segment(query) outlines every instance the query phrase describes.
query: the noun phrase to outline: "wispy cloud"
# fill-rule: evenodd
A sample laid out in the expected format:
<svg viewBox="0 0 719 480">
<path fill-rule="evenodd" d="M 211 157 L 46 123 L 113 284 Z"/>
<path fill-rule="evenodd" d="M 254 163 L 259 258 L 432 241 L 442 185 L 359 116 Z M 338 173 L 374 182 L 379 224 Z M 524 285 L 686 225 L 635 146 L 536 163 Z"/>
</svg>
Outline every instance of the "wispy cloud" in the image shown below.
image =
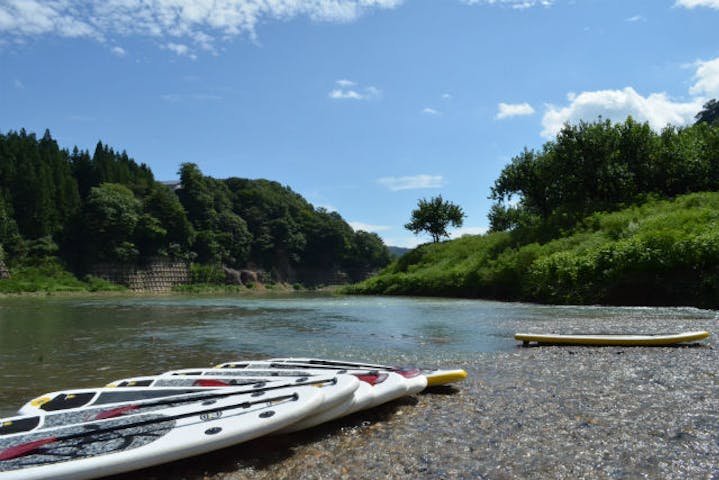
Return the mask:
<svg viewBox="0 0 719 480">
<path fill-rule="evenodd" d="M 101 40 L 102 34 L 91 23 L 91 17 L 84 17 L 80 11 L 83 2 L 66 0 L 47 1 L 31 0 L 11 0 L 0 3 L 0 32 L 17 37 L 26 37 L 50 34 L 73 38 L 80 37 L 94 37 Z"/>
<path fill-rule="evenodd" d="M 461 2 L 470 5 L 496 5 L 509 7 L 518 10 L 522 10 L 538 6 L 548 7 L 554 4 L 554 0 L 461 0 Z"/>
<path fill-rule="evenodd" d="M 635 23 L 642 22 L 646 22 L 647 20 L 644 16 L 640 15 L 634 15 L 634 16 L 626 18 L 625 20 L 626 22 Z"/>
<path fill-rule="evenodd" d="M 488 228 L 483 226 L 479 226 L 471 227 L 466 226 L 455 229 L 449 231 L 451 239 L 459 238 L 465 235 L 481 235 L 487 233 Z"/>
<path fill-rule="evenodd" d="M 256 39 L 258 25 L 273 21 L 285 21 L 300 17 L 316 22 L 349 23 L 371 12 L 397 8 L 408 0 L 176 0 L 1 0 L 0 5 L 0 42 L 3 36 L 21 41 L 31 37 L 47 35 L 77 38 L 91 38 L 104 43 L 118 37 L 142 36 L 157 40 L 158 44 L 166 46 L 170 43 L 187 46 L 188 52 L 180 54 L 189 58 L 201 51 L 217 54 L 215 44 L 239 36 Z M 539 6 L 550 7 L 555 0 L 455 0 L 466 5 L 500 6 L 520 10 Z M 699 5 L 715 6 L 718 0 L 679 0 L 678 4 L 692 8 Z"/>
<path fill-rule="evenodd" d="M 518 116 L 526 116 L 534 114 L 535 112 L 534 108 L 530 104 L 525 102 L 526 103 L 516 104 L 499 103 L 498 108 L 498 112 L 495 118 L 498 119 L 503 119 Z"/>
<path fill-rule="evenodd" d="M 675 5 L 691 9 L 698 7 L 706 7 L 710 8 L 719 9 L 719 0 L 677 0 Z"/>
<path fill-rule="evenodd" d="M 111 53 L 116 56 L 118 57 L 122 57 L 126 56 L 127 52 L 121 47 L 117 46 L 111 48 Z"/>
<path fill-rule="evenodd" d="M 441 115 L 441 112 L 433 108 L 429 107 L 426 107 L 422 109 L 421 113 L 428 115 L 435 116 Z"/>
<path fill-rule="evenodd" d="M 689 89 L 690 98 L 686 100 L 673 100 L 665 92 L 653 93 L 643 96 L 630 86 L 620 90 L 608 90 L 588 91 L 577 94 L 571 93 L 567 95 L 568 104 L 564 106 L 548 105 L 542 120 L 543 129 L 542 136 L 549 138 L 557 134 L 566 122 L 575 123 L 580 120 L 594 121 L 598 116 L 615 121 L 622 121 L 629 115 L 641 122 L 648 122 L 653 129 L 660 130 L 668 124 L 677 125 L 685 125 L 694 121 L 694 117 L 708 98 L 719 97 L 719 57 L 708 61 L 699 61 L 694 64 L 696 69 L 693 77 L 694 83 Z"/>
<path fill-rule="evenodd" d="M 383 241 L 387 246 L 391 246 L 405 248 L 414 248 L 424 242 L 421 239 L 415 236 L 393 237 L 383 237 Z"/>
<path fill-rule="evenodd" d="M 334 100 L 369 100 L 381 97 L 381 90 L 374 86 L 361 87 L 355 82 L 350 80 L 342 79 L 335 82 L 335 88 L 330 91 L 328 97 Z"/>
<path fill-rule="evenodd" d="M 435 175 L 419 174 L 421 175 L 394 177 L 382 177 L 377 179 L 377 183 L 392 191 L 439 188 L 443 187 L 445 183 L 443 176 L 439 175 Z"/>
<path fill-rule="evenodd" d="M 55 35 L 63 37 L 86 37 L 104 41 L 115 36 L 129 36 L 136 35 L 159 39 L 166 44 L 171 40 L 177 44 L 192 45 L 192 50 L 214 51 L 214 43 L 218 40 L 244 35 L 254 39 L 257 25 L 271 20 L 286 20 L 298 17 L 304 17 L 317 22 L 329 22 L 344 23 L 353 21 L 370 11 L 396 8 L 406 0 L 231 0 L 209 1 L 185 0 L 5 0 L 0 3 L 0 33 L 12 37 L 21 38 L 45 35 Z"/>
<path fill-rule="evenodd" d="M 375 225 L 362 222 L 353 221 L 348 223 L 353 229 L 355 231 L 360 231 L 360 230 L 368 232 L 378 232 L 391 230 L 392 228 L 391 226 L 381 225 Z"/>
<path fill-rule="evenodd" d="M 189 46 L 182 44 L 171 42 L 165 45 L 166 49 L 173 52 L 178 56 L 182 56 L 187 57 L 194 60 L 198 57 L 191 50 Z"/>
</svg>

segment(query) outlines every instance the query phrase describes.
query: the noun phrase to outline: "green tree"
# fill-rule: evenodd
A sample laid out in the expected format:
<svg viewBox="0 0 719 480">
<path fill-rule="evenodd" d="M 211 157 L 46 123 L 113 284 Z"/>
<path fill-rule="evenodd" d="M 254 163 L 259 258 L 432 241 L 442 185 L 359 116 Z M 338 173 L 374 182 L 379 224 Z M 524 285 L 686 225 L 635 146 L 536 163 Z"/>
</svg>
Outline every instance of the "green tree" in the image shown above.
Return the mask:
<svg viewBox="0 0 719 480">
<path fill-rule="evenodd" d="M 418 203 L 418 208 L 412 211 L 411 221 L 404 226 L 407 229 L 416 234 L 426 232 L 431 235 L 433 242 L 439 242 L 442 237 L 449 237 L 447 230 L 448 226 L 461 227 L 465 216 L 466 216 L 461 207 L 443 199 L 441 195 L 428 200 L 424 199 L 420 199 Z"/>
<path fill-rule="evenodd" d="M 719 125 L 719 103 L 716 99 L 712 99 L 703 105 L 703 109 L 695 116 L 696 122 L 695 124 L 706 123 L 712 125 Z"/>
<path fill-rule="evenodd" d="M 130 189 L 123 185 L 108 183 L 104 183 L 99 186 L 91 188 L 85 208 L 85 217 L 87 233 L 89 237 L 87 241 L 92 244 L 99 257 L 114 260 L 127 261 L 131 256 L 128 252 L 135 253 L 135 247 L 133 241 L 136 228 L 141 219 L 142 213 L 141 202 L 137 200 Z M 157 224 L 147 218 L 148 222 L 147 229 Z"/>
<path fill-rule="evenodd" d="M 170 243 L 180 246 L 183 251 L 187 251 L 194 240 L 194 231 L 185 211 L 176 194 L 169 188 L 157 182 L 143 201 L 145 212 L 158 220 L 163 228 L 166 230 L 165 240 Z"/>
<path fill-rule="evenodd" d="M 16 257 L 20 256 L 24 253 L 25 247 L 23 240 L 19 233 L 17 225 L 6 205 L 1 194 L 0 196 L 0 247 L 4 247 L 5 252 L 12 257 Z"/>
<path fill-rule="evenodd" d="M 346 256 L 345 265 L 354 280 L 362 280 L 365 275 L 385 266 L 390 263 L 390 252 L 380 237 L 376 233 L 359 230 L 354 232 L 351 249 Z"/>
<path fill-rule="evenodd" d="M 181 183 L 181 188 L 176 192 L 193 226 L 198 230 L 206 230 L 215 228 L 218 222 L 218 216 L 215 207 L 215 198 L 208 178 L 204 176 L 197 165 L 193 163 L 183 163 L 179 171 Z"/>
</svg>

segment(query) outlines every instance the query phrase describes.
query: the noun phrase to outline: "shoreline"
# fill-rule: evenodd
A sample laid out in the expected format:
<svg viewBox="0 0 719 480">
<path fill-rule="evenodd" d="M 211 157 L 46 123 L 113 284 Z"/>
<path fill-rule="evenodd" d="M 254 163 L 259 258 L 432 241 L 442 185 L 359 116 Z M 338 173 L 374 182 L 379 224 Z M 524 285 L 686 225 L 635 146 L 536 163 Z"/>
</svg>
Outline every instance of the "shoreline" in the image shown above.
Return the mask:
<svg viewBox="0 0 719 480">
<path fill-rule="evenodd" d="M 164 291 L 140 290 L 129 290 L 73 291 L 68 290 L 54 291 L 33 291 L 6 293 L 0 292 L 0 299 L 15 299 L 45 297 L 71 298 L 76 297 L 96 297 L 100 298 L 113 297 L 129 297 L 200 296 L 236 295 L 241 296 L 270 296 L 274 294 L 306 294 L 310 293 L 327 294 L 339 294 L 341 286 L 331 286 L 314 289 L 294 289 L 291 284 L 284 285 L 270 288 L 264 285 L 257 285 L 252 288 L 241 287 L 237 288 L 224 288 L 220 286 L 216 289 L 212 288 L 196 291 L 178 291 L 174 290 Z"/>
</svg>

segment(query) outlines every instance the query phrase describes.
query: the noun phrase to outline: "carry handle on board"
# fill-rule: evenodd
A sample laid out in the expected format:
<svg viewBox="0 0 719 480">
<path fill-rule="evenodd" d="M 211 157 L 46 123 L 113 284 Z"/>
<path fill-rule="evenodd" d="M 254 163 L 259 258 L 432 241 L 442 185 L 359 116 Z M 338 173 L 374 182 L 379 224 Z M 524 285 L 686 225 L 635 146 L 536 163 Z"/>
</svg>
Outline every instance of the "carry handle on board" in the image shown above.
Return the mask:
<svg viewBox="0 0 719 480">
<path fill-rule="evenodd" d="M 288 400 L 293 401 L 297 401 L 300 396 L 296 393 L 293 394 L 248 402 L 243 402 L 226 406 L 194 411 L 176 415 L 166 416 L 118 425 L 70 434 L 50 437 L 33 441 L 7 448 L 7 449 L 0 451 L 0 461 L 5 461 L 21 457 L 32 453 L 43 446 L 52 443 L 69 440 L 131 428 L 135 428 L 174 420 L 207 414 L 211 414 L 237 408 L 249 408 L 254 405 L 265 403 L 275 403 Z M 89 423 L 86 425 L 93 425 Z"/>
</svg>

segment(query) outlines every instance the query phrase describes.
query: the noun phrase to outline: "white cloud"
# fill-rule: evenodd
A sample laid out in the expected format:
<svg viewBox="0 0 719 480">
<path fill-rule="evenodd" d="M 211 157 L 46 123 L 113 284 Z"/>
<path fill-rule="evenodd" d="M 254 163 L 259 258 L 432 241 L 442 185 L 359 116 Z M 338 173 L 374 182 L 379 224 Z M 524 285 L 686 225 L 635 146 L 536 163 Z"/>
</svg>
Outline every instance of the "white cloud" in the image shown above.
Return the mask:
<svg viewBox="0 0 719 480">
<path fill-rule="evenodd" d="M 0 35 L 18 39 L 43 35 L 55 35 L 65 37 L 89 37 L 103 42 L 118 36 L 126 37 L 136 35 L 158 39 L 160 45 L 175 44 L 191 44 L 194 48 L 217 54 L 214 43 L 244 35 L 254 40 L 258 24 L 274 21 L 283 21 L 304 17 L 316 22 L 346 23 L 354 21 L 370 12 L 397 8 L 409 0 L 1 0 L 0 5 Z M 525 9 L 537 6 L 551 6 L 555 0 L 456 0 L 467 5 L 503 6 L 515 9 Z M 711 5 L 717 3 L 709 0 L 680 0 L 681 5 Z"/>
<path fill-rule="evenodd" d="M 194 60 L 198 57 L 189 49 L 191 48 L 187 46 L 188 45 L 171 42 L 165 45 L 166 49 L 171 51 L 178 56 L 184 56 Z"/>
<path fill-rule="evenodd" d="M 512 117 L 517 116 L 526 116 L 534 114 L 535 112 L 534 108 L 530 104 L 525 102 L 526 103 L 516 104 L 499 103 L 498 108 L 498 112 L 495 118 L 498 119 L 503 119 Z"/>
<path fill-rule="evenodd" d="M 328 97 L 334 100 L 369 100 L 381 97 L 381 90 L 374 86 L 360 87 L 356 82 L 346 79 L 342 79 L 335 82 L 336 87 L 328 93 Z"/>
<path fill-rule="evenodd" d="M 107 37 L 136 35 L 165 39 L 160 43 L 191 44 L 203 50 L 214 52 L 213 43 L 219 39 L 225 39 L 244 34 L 252 38 L 256 36 L 255 29 L 260 23 L 275 20 L 286 20 L 298 17 L 305 17 L 318 22 L 350 22 L 373 10 L 398 8 L 405 0 L 213 0 L 4 0 L 0 5 L 0 34 L 18 38 L 42 35 L 56 35 L 66 37 L 92 37 L 104 41 Z"/>
<path fill-rule="evenodd" d="M 599 116 L 614 121 L 624 121 L 629 114 L 636 120 L 642 122 L 648 122 L 653 129 L 659 130 L 668 124 L 677 125 L 687 124 L 693 120 L 694 116 L 702 107 L 702 99 L 695 98 L 687 102 L 675 102 L 664 93 L 653 93 L 646 97 L 642 96 L 629 86 L 621 90 L 607 90 L 584 92 L 578 95 L 568 94 L 569 105 L 560 108 L 549 104 L 541 122 L 543 126 L 542 136 L 549 138 L 557 134 L 565 122 L 575 123 L 580 120 L 593 121 Z"/>
<path fill-rule="evenodd" d="M 695 84 L 691 86 L 689 93 L 693 95 L 712 97 L 719 97 L 719 57 L 709 61 L 700 61 L 696 63 L 697 68 L 694 76 Z"/>
<path fill-rule="evenodd" d="M 454 229 L 450 231 L 450 238 L 454 239 L 459 238 L 465 235 L 481 235 L 487 233 L 488 229 L 489 228 L 477 226 L 475 227 L 462 227 Z"/>
<path fill-rule="evenodd" d="M 579 94 L 571 93 L 567 95 L 568 105 L 564 106 L 547 105 L 542 121 L 543 130 L 541 134 L 546 138 L 550 138 L 558 133 L 566 122 L 575 123 L 581 120 L 594 122 L 599 116 L 614 121 L 624 121 L 629 114 L 636 120 L 649 123 L 652 128 L 657 131 L 669 124 L 679 126 L 693 123 L 696 114 L 703 108 L 703 104 L 709 99 L 719 97 L 719 57 L 706 61 L 698 61 L 682 68 L 694 67 L 693 83 L 688 90 L 690 97 L 685 100 L 676 100 L 671 98 L 664 92 L 652 93 L 644 97 L 631 87 L 626 87 L 621 90 L 604 90 L 583 92 Z"/>
<path fill-rule="evenodd" d="M 13 36 L 21 37 L 48 34 L 54 34 L 65 37 L 91 37 L 100 38 L 101 34 L 89 23 L 89 18 L 83 18 L 78 4 L 83 2 L 64 0 L 39 1 L 35 0 L 9 0 L 0 5 L 0 33 L 8 33 Z"/>
<path fill-rule="evenodd" d="M 441 112 L 433 108 L 427 107 L 425 107 L 422 111 L 423 114 L 432 115 L 434 116 L 441 115 Z"/>
<path fill-rule="evenodd" d="M 426 239 L 422 240 L 421 238 L 414 236 L 407 236 L 405 237 L 388 237 L 390 238 L 383 237 L 384 245 L 405 248 L 414 248 L 421 244 L 426 242 Z"/>
<path fill-rule="evenodd" d="M 419 174 L 421 175 L 396 177 L 380 177 L 376 182 L 392 191 L 420 189 L 440 188 L 445 185 L 443 176 L 439 175 L 433 175 Z"/>
<path fill-rule="evenodd" d="M 449 93 L 443 93 L 441 96 L 442 99 L 445 100 L 451 100 L 453 97 L 453 95 Z"/>
<path fill-rule="evenodd" d="M 126 56 L 126 52 L 127 53 L 122 47 L 116 46 L 112 48 L 111 47 L 111 51 L 115 56 L 119 57 L 123 57 Z"/>
<path fill-rule="evenodd" d="M 460 0 L 464 3 L 470 5 L 495 5 L 511 7 L 513 9 L 522 10 L 538 6 L 542 6 L 546 7 L 551 6 L 554 2 L 554 0 Z"/>
<path fill-rule="evenodd" d="M 360 222 L 353 221 L 348 223 L 353 229 L 355 231 L 360 231 L 360 230 L 368 232 L 376 232 L 387 231 L 392 229 L 392 227 L 383 225 L 376 225 Z"/>
<path fill-rule="evenodd" d="M 635 15 L 631 17 L 625 19 L 626 22 L 634 23 L 641 22 L 645 22 L 647 21 L 645 17 L 641 15 Z"/>
<path fill-rule="evenodd" d="M 717 9 L 719 9 L 719 0 L 678 0 L 674 5 L 692 9 L 696 7 L 707 7 Z"/>
</svg>

